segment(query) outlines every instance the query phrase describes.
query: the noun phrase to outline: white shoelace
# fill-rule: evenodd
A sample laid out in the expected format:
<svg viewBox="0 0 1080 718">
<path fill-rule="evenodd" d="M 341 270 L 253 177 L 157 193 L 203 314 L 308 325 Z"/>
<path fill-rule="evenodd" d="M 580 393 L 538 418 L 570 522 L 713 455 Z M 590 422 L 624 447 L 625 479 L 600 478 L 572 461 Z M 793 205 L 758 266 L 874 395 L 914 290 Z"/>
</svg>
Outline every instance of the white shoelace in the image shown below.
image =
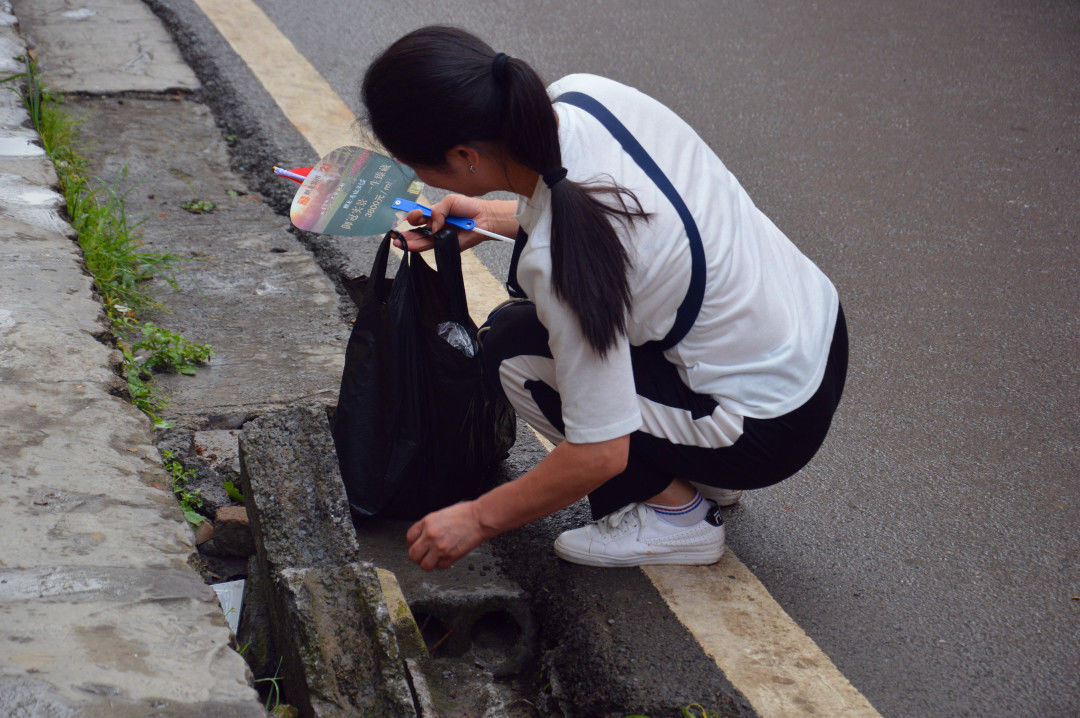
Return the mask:
<svg viewBox="0 0 1080 718">
<path fill-rule="evenodd" d="M 633 525 L 626 524 L 626 517 L 633 514 L 632 519 L 638 528 L 644 526 L 644 513 L 649 508 L 643 503 L 633 503 L 625 506 L 612 513 L 605 516 L 595 522 L 599 531 L 605 536 L 617 535 L 632 529 Z M 622 530 L 618 530 L 620 526 L 624 526 Z"/>
</svg>

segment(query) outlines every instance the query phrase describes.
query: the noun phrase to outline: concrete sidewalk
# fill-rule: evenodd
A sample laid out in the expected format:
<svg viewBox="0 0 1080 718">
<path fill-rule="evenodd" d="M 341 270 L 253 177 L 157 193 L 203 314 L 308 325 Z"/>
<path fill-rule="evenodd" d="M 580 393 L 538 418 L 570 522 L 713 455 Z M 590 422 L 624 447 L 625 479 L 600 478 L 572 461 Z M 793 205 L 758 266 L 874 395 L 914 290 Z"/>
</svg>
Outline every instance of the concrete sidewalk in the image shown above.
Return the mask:
<svg viewBox="0 0 1080 718">
<path fill-rule="evenodd" d="M 62 219 L 63 200 L 55 191 L 57 179 L 29 124 L 29 116 L 13 92 L 0 95 L 0 371 L 0 715 L 264 715 L 243 660 L 230 646 L 230 634 L 213 591 L 186 563 L 194 547 L 192 534 L 167 486 L 169 482 L 152 441 L 150 421 L 118 394 L 117 353 L 105 340 L 108 326 L 84 269 L 73 229 Z M 0 2 L 0 75 L 19 73 L 25 46 L 8 2 Z"/>
</svg>

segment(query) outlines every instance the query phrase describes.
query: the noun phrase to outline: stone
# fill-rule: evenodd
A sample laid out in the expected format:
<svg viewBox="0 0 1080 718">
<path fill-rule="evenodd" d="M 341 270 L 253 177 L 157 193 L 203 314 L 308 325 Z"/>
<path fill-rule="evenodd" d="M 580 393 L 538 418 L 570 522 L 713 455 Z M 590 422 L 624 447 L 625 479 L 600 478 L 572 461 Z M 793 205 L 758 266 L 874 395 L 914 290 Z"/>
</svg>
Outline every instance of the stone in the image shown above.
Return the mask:
<svg viewBox="0 0 1080 718">
<path fill-rule="evenodd" d="M 135 98 L 99 98 L 69 97 L 69 110 L 84 121 L 82 132 L 88 137 L 110 137 L 113 141 L 86 148 L 96 176 L 125 192 L 128 216 L 145 217 L 139 231 L 146 250 L 173 253 L 195 259 L 184 266 L 183 280 L 175 287 L 158 278 L 148 285 L 169 309 L 168 314 L 151 313 L 144 317 L 179 330 L 192 341 L 211 344 L 218 352 L 195 376 L 163 373 L 154 380 L 171 399 L 163 414 L 179 426 L 198 431 L 239 429 L 246 419 L 304 401 L 334 402 L 339 388 L 347 331 L 336 311 L 340 299 L 332 283 L 305 248 L 290 234 L 289 219 L 276 214 L 247 189 L 246 181 L 230 169 L 230 157 L 213 115 L 204 105 L 184 99 L 178 102 Z M 192 197 L 192 177 L 199 197 L 216 202 L 216 211 L 197 215 L 182 211 L 180 203 Z M 169 142 L 161 142 L 161 127 L 169 128 Z M 238 331 L 238 316 L 252 317 Z M 177 147 L 194 149 L 177 153 Z"/>
<path fill-rule="evenodd" d="M 237 527 L 250 528 L 250 523 L 247 510 L 243 505 L 231 505 L 218 509 L 215 515 L 215 522 L 222 525 L 232 525 Z"/>
<path fill-rule="evenodd" d="M 197 440 L 200 435 L 208 432 L 193 432 L 188 429 L 175 428 L 162 431 L 158 442 L 159 450 L 172 452 L 176 458 L 185 468 L 194 470 L 195 474 L 187 483 L 188 490 L 193 492 L 197 491 L 203 501 L 198 511 L 209 518 L 213 518 L 219 508 L 232 504 L 234 500 L 228 495 L 224 487 L 224 479 L 232 479 L 238 487 L 238 472 L 224 474 L 220 471 L 222 463 L 204 458 L 211 455 L 218 456 L 215 452 L 206 450 Z M 238 451 L 234 446 L 233 451 L 237 456 L 238 464 Z M 226 458 L 225 464 L 232 463 Z"/>
<path fill-rule="evenodd" d="M 231 556 L 245 558 L 255 553 L 255 547 L 247 512 L 244 506 L 227 506 L 219 509 L 215 513 L 212 547 L 203 551 L 217 556 Z"/>
<path fill-rule="evenodd" d="M 4 157 L 4 172 L 9 174 L 18 175 L 31 184 L 46 187 L 58 187 L 59 181 L 51 161 L 45 158 L 25 157 L 20 158 L 14 157 Z M 3 118 L 3 105 L 0 101 L 0 118 Z"/>
<path fill-rule="evenodd" d="M 424 639 L 394 573 L 378 567 L 376 571 L 395 632 L 400 652 L 404 658 L 409 659 L 425 657 L 429 654 Z"/>
<path fill-rule="evenodd" d="M 253 574 L 260 577 L 267 600 L 271 643 L 281 657 L 285 700 L 300 708 L 302 715 L 416 715 L 391 619 L 373 565 L 362 562 L 339 470 L 325 407 L 300 406 L 265 414 L 247 423 L 239 437 L 241 481 L 257 551 Z M 253 634 L 242 615 L 240 632 L 245 638 Z"/>
<path fill-rule="evenodd" d="M 138 568 L 78 567 L 55 565 L 61 554 L 53 554 L 54 566 L 30 569 L 0 568 L 0 690 L 0 716 L 67 715 L 77 716 L 194 715 L 256 716 L 262 714 L 255 692 L 249 685 L 243 660 L 228 648 L 229 630 L 212 590 L 187 568 Z M 209 704 L 217 704 L 213 713 L 205 710 Z"/>
<path fill-rule="evenodd" d="M 248 507 L 260 561 L 269 576 L 287 567 L 340 566 L 361 559 L 325 410 L 321 407 L 307 406 L 267 413 L 247 423 L 240 435 L 241 487 Z"/>
<path fill-rule="evenodd" d="M 405 716 L 416 716 L 412 696 L 374 567 L 365 563 L 351 563 L 340 567 L 318 567 L 282 570 L 274 582 L 284 610 L 284 621 L 274 623 L 279 645 L 291 644 L 284 653 L 286 693 L 294 703 L 303 695 L 305 702 L 297 704 L 303 714 L 327 717 L 363 714 Z"/>
<path fill-rule="evenodd" d="M 198 431 L 193 434 L 193 450 L 207 468 L 216 473 L 224 480 L 238 481 L 240 468 L 238 442 L 239 430 L 220 430 Z"/>
<path fill-rule="evenodd" d="M 195 542 L 196 546 L 201 546 L 214 537 L 214 523 L 209 520 L 204 520 L 195 530 Z"/>
<path fill-rule="evenodd" d="M 430 716 L 496 716 L 517 715 L 509 712 L 491 673 L 468 662 L 454 659 L 421 658 L 406 658 L 406 665 L 413 683 L 416 700 L 423 718 Z"/>
<path fill-rule="evenodd" d="M 296 707 L 286 704 L 279 704 L 274 710 L 272 714 L 275 718 L 300 718 L 300 712 Z"/>
</svg>

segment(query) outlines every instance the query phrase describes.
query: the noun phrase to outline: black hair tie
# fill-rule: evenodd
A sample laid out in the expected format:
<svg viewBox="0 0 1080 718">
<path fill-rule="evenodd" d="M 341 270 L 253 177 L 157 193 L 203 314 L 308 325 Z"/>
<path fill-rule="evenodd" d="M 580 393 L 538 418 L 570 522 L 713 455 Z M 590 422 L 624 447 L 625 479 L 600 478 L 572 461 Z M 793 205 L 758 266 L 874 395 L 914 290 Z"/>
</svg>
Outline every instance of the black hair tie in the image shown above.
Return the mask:
<svg viewBox="0 0 1080 718">
<path fill-rule="evenodd" d="M 567 176 L 567 169 L 564 167 L 558 167 L 542 174 L 542 179 L 549 189 L 562 180 Z"/>
<path fill-rule="evenodd" d="M 506 65 L 510 58 L 507 54 L 500 52 L 494 56 L 491 67 L 491 71 L 496 81 L 501 82 L 505 79 L 506 69 Z"/>
</svg>

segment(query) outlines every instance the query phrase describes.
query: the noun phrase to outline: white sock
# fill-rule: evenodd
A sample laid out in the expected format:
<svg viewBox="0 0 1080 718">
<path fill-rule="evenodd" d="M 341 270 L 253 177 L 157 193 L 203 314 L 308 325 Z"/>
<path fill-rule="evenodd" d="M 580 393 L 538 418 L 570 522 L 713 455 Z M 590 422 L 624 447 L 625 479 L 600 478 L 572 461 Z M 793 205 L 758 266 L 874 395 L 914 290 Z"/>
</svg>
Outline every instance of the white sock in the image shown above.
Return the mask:
<svg viewBox="0 0 1080 718">
<path fill-rule="evenodd" d="M 656 512 L 657 516 L 663 521 L 676 526 L 685 527 L 693 525 L 705 519 L 709 506 L 700 493 L 696 492 L 694 498 L 689 502 L 680 506 L 669 506 L 651 503 L 647 502 L 647 506 Z"/>
</svg>

